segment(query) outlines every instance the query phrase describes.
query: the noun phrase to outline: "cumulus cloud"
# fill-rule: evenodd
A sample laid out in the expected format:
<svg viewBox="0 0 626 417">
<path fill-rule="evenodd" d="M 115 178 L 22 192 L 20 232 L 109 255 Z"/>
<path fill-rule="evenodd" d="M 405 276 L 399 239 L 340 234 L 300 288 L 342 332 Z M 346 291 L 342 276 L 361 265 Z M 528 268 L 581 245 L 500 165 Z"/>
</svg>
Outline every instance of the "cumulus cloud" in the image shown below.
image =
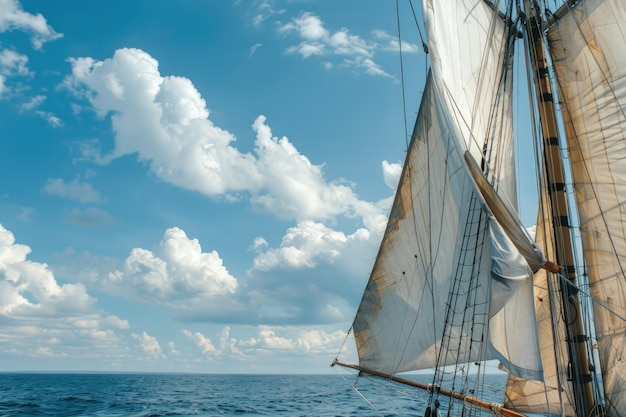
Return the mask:
<svg viewBox="0 0 626 417">
<path fill-rule="evenodd" d="M 205 336 L 199 332 L 193 333 L 183 328 L 181 331 L 189 340 L 191 340 L 198 350 L 204 355 L 208 356 L 217 354 L 217 350 L 214 346 L 210 339 Z"/>
<path fill-rule="evenodd" d="M 264 240 L 257 238 L 253 247 L 257 254 L 248 273 L 250 280 L 247 284 L 252 305 L 258 306 L 259 317 L 267 322 L 295 323 L 299 322 L 318 323 L 346 321 L 354 311 L 358 300 L 355 295 L 359 294 L 371 268 L 375 256 L 378 239 L 371 238 L 370 232 L 365 229 L 360 229 L 349 235 L 334 230 L 322 224 L 311 221 L 303 221 L 288 230 L 278 247 L 270 247 Z"/>
<path fill-rule="evenodd" d="M 369 232 L 362 228 L 349 237 L 342 232 L 333 230 L 322 224 L 311 221 L 303 221 L 296 227 L 290 228 L 283 238 L 279 248 L 269 249 L 255 258 L 253 270 L 260 271 L 265 271 L 277 268 L 279 265 L 284 267 L 297 269 L 302 267 L 314 268 L 319 261 L 331 263 L 340 256 L 346 246 L 350 244 L 349 240 L 358 240 L 364 242 L 369 241 Z"/>
<path fill-rule="evenodd" d="M 63 197 L 78 201 L 82 203 L 101 202 L 101 196 L 97 191 L 93 189 L 92 185 L 88 183 L 80 181 L 76 179 L 68 183 L 64 182 L 64 180 L 59 178 L 49 178 L 42 191 L 47 194 Z"/>
<path fill-rule="evenodd" d="M 0 225 L 0 271 L 4 279 L 0 282 L 0 313 L 7 315 L 42 317 L 62 312 L 77 313 L 88 311 L 93 307 L 95 300 L 88 295 L 84 287 L 80 284 L 72 284 L 58 285 L 52 273 L 45 264 L 28 261 L 26 257 L 31 252 L 28 246 L 16 244 L 13 234 Z"/>
<path fill-rule="evenodd" d="M 254 195 L 252 201 L 264 207 L 268 211 L 284 218 L 309 219 L 328 219 L 340 214 L 348 213 L 355 209 L 358 198 L 349 185 L 338 183 L 327 183 L 324 179 L 321 166 L 313 165 L 307 157 L 299 153 L 295 147 L 286 137 L 278 138 L 273 136 L 264 116 L 259 116 L 252 125 L 256 133 L 256 149 L 259 170 L 263 175 L 264 182 L 266 186 L 265 190 Z"/>
<path fill-rule="evenodd" d="M 32 44 L 35 49 L 41 49 L 44 43 L 50 41 L 57 39 L 63 36 L 62 34 L 55 32 L 53 28 L 49 26 L 46 20 L 41 14 L 33 15 L 23 10 L 21 4 L 16 0 L 0 0 L 0 32 L 15 30 L 29 31 L 32 35 L 31 40 Z"/>
<path fill-rule="evenodd" d="M 203 251 L 198 240 L 189 238 L 180 228 L 167 228 L 162 238 L 152 249 L 134 248 L 121 266 L 113 259 L 94 256 L 87 253 L 76 254 L 71 249 L 57 256 L 55 270 L 114 295 L 151 304 L 166 306 L 186 321 L 227 322 L 245 324 L 269 324 L 334 323 L 349 319 L 355 308 L 360 292 L 370 270 L 378 240 L 372 239 L 368 230 L 362 228 L 351 234 L 336 231 L 320 223 L 304 221 L 288 230 L 278 247 L 273 247 L 262 237 L 256 238 L 250 247 L 256 254 L 252 266 L 244 277 L 237 279 L 229 273 L 217 251 Z"/>
<path fill-rule="evenodd" d="M 160 345 L 155 337 L 148 335 L 145 331 L 141 334 L 137 334 L 133 333 L 130 335 L 138 342 L 141 349 L 145 353 L 150 357 L 154 359 L 161 357 L 162 351 Z"/>
<path fill-rule="evenodd" d="M 277 336 L 274 330 L 267 326 L 261 326 L 258 331 L 258 337 L 254 337 L 242 343 L 244 346 L 257 348 L 265 348 L 275 350 L 293 350 L 295 346 L 292 341 L 284 337 Z"/>
<path fill-rule="evenodd" d="M 110 118 L 115 140 L 113 152 L 101 156 L 96 143 L 83 143 L 83 155 L 95 162 L 105 164 L 123 155 L 134 154 L 158 177 L 167 182 L 214 197 L 241 201 L 246 199 L 254 205 L 282 219 L 295 219 L 299 224 L 289 230 L 278 247 L 273 247 L 261 236 L 251 245 L 257 254 L 244 286 L 227 272 L 216 252 L 202 253 L 198 242 L 191 244 L 181 229 L 170 229 L 155 249 L 134 248 L 122 268 L 111 274 L 101 284 L 117 293 L 168 306 L 177 311 L 191 314 L 194 320 L 218 320 L 229 311 L 238 315 L 240 321 L 269 323 L 324 322 L 344 320 L 347 313 L 354 308 L 352 298 L 337 278 L 339 273 L 346 282 L 359 281 L 359 288 L 353 294 L 359 292 L 370 266 L 361 259 L 372 259 L 386 221 L 387 200 L 373 203 L 361 200 L 354 190 L 354 185 L 345 180 L 329 181 L 324 178 L 323 165 L 314 164 L 287 138 L 274 135 L 264 116 L 258 116 L 252 125 L 255 136 L 254 149 L 248 154 L 234 148 L 235 136 L 210 122 L 206 102 L 187 78 L 160 75 L 157 61 L 146 52 L 136 49 L 119 49 L 110 60 L 98 61 L 91 58 L 71 58 L 72 74 L 64 82 L 78 97 L 86 99 L 99 117 Z M 315 23 L 301 29 L 308 39 L 332 38 L 332 45 L 346 52 L 367 49 L 347 34 L 327 34 Z M 198 270 L 190 270 L 191 264 L 181 262 L 173 256 L 175 250 L 162 243 L 170 240 L 185 243 L 177 250 L 193 252 L 198 261 Z M 335 231 L 324 223 L 336 224 L 340 218 L 356 225 L 351 233 Z M 294 270 L 302 283 L 293 282 Z M 219 296 L 220 306 L 213 302 Z"/>
<path fill-rule="evenodd" d="M 224 266 L 217 251 L 203 252 L 198 239 L 189 239 L 183 230 L 174 227 L 166 230 L 161 241 L 153 251 L 140 248 L 133 249 L 120 270 L 110 273 L 103 284 L 112 289 L 137 298 L 183 310 L 189 309 L 208 308 L 208 304 L 222 296 L 234 294 L 238 287 L 237 279 L 232 276 Z"/>
<path fill-rule="evenodd" d="M 122 49 L 117 51 L 112 59 L 97 61 L 87 58 L 72 59 L 72 76 L 65 82 L 77 90 L 81 87 L 95 110 L 101 117 L 111 113 L 111 122 L 116 133 L 114 153 L 99 159 L 104 163 L 123 155 L 136 153 L 141 161 L 148 162 L 153 172 L 162 179 L 173 184 L 209 195 L 221 195 L 225 193 L 259 189 L 262 184 L 262 179 L 256 168 L 252 155 L 239 153 L 231 144 L 235 139 L 233 135 L 215 126 L 208 118 L 209 112 L 204 101 L 189 79 L 178 77 L 162 77 L 158 70 L 158 62 L 148 54 L 138 49 Z"/>
<path fill-rule="evenodd" d="M 273 136 L 264 116 L 259 116 L 252 125 L 256 133 L 255 154 L 242 153 L 232 146 L 235 139 L 232 134 L 214 125 L 209 119 L 209 111 L 203 98 L 188 79 L 180 77 L 163 77 L 158 70 L 158 62 L 148 54 L 138 49 L 119 49 L 110 60 L 96 61 L 90 58 L 72 59 L 72 75 L 64 82 L 78 94 L 87 98 L 97 113 L 103 117 L 109 114 L 115 135 L 115 149 L 111 154 L 103 156 L 86 143 L 82 153 L 96 162 L 105 163 L 124 155 L 136 153 L 140 161 L 148 163 L 153 173 L 163 180 L 181 187 L 198 191 L 210 196 L 229 198 L 243 192 L 248 193 L 253 203 L 282 218 L 307 219 L 330 219 L 337 215 L 360 216 L 367 227 L 377 226 L 377 218 L 381 213 L 376 205 L 360 201 L 350 184 L 338 182 L 328 182 L 324 179 L 322 166 L 314 164 L 285 137 L 280 138 Z"/>
<path fill-rule="evenodd" d="M 16 243 L 12 233 L 0 225 L 0 319 L 3 323 L 0 333 L 0 351 L 8 352 L 6 349 L 16 349 L 22 354 L 37 356 L 62 356 L 69 345 L 76 355 L 85 354 L 87 344 L 92 349 L 107 349 L 118 342 L 117 331 L 130 328 L 128 322 L 115 316 L 103 316 L 95 308 L 96 300 L 88 294 L 83 284 L 59 283 L 46 264 L 31 261 L 26 258 L 31 251 L 28 246 Z M 10 344 L 3 343 L 10 340 Z"/>
<path fill-rule="evenodd" d="M 387 161 L 383 161 L 382 164 L 383 172 L 383 176 L 385 183 L 390 189 L 395 190 L 398 186 L 403 167 L 401 163 L 390 163 Z"/>
</svg>

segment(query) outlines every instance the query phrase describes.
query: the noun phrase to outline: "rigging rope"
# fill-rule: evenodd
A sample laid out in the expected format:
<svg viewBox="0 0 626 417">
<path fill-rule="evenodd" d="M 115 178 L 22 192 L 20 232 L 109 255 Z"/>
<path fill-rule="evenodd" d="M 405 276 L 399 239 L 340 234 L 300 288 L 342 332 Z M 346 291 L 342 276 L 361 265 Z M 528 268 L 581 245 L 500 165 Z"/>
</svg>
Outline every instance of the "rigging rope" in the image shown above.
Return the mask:
<svg viewBox="0 0 626 417">
<path fill-rule="evenodd" d="M 404 127 L 405 145 L 408 151 L 409 143 L 407 126 L 406 103 L 405 93 L 404 76 L 404 71 L 402 51 L 401 28 L 400 20 L 399 5 L 398 0 L 396 0 L 396 12 L 397 32 L 399 52 L 400 67 L 401 79 L 401 85 L 403 113 Z"/>
</svg>

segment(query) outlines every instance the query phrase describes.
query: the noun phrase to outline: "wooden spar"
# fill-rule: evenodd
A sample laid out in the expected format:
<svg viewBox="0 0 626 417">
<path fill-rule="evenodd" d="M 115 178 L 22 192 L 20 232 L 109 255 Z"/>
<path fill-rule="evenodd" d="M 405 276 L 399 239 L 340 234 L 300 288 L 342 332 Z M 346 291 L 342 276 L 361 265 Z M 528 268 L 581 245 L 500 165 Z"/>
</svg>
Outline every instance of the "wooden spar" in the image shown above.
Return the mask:
<svg viewBox="0 0 626 417">
<path fill-rule="evenodd" d="M 560 267 L 555 263 L 551 261 L 547 261 L 544 265 L 541 266 L 541 269 L 543 269 L 549 272 L 556 273 L 560 273 Z"/>
<path fill-rule="evenodd" d="M 393 375 L 387 374 L 360 366 L 341 362 L 335 359 L 331 366 L 338 365 L 344 367 L 349 368 L 372 375 L 391 380 L 395 382 L 422 389 L 431 392 L 435 391 L 448 397 L 460 400 L 489 411 L 501 413 L 499 415 L 510 417 L 528 417 L 525 415 L 512 410 L 500 407 L 496 404 L 487 402 L 475 397 L 467 396 L 460 393 L 445 389 L 435 385 L 422 383 Z"/>
</svg>

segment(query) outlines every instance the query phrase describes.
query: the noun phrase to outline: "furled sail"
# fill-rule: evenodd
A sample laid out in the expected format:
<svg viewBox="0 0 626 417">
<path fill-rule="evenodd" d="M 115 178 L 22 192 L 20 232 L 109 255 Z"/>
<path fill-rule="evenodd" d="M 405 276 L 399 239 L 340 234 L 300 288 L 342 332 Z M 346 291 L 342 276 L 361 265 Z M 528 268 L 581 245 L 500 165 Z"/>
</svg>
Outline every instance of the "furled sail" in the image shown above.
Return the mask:
<svg viewBox="0 0 626 417">
<path fill-rule="evenodd" d="M 501 94 L 507 83 L 502 80 L 503 68 L 509 65 L 508 33 L 502 20 L 483 0 L 425 0 L 424 9 L 432 60 L 432 73 L 427 83 L 401 179 L 380 250 L 353 325 L 361 366 L 391 374 L 404 371 L 496 358 L 510 371 L 529 379 L 540 379 L 542 375 L 535 320 L 530 268 L 500 223 L 494 218 L 471 175 L 463 156 L 467 150 L 478 164 L 486 165 L 489 178 L 514 201 L 515 189 L 509 94 Z"/>
<path fill-rule="evenodd" d="M 584 255 L 591 293 L 594 299 L 595 336 L 601 363 L 607 415 L 616 416 L 626 415 L 626 250 L 626 53 L 626 4 L 621 0 L 586 0 L 577 4 L 561 16 L 548 35 L 562 103 L 576 198 L 579 215 Z"/>
</svg>

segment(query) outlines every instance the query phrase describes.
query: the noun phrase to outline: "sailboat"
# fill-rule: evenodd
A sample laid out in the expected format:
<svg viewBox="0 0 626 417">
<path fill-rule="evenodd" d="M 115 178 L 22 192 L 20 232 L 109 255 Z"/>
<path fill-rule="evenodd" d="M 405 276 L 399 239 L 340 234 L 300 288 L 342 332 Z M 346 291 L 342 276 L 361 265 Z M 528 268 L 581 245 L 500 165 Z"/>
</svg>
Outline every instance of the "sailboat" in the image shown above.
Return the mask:
<svg viewBox="0 0 626 417">
<path fill-rule="evenodd" d="M 423 388 L 427 397 L 424 415 L 478 415 L 485 410 L 496 415 L 626 416 L 626 2 L 622 0 L 569 0 L 551 10 L 542 1 L 422 0 L 422 15 L 430 66 L 404 165 L 380 248 L 351 328 L 356 345 L 358 364 L 347 363 L 337 357 L 332 365 L 356 369 L 360 375 L 374 375 Z M 518 216 L 515 140 L 532 141 L 535 157 L 523 162 L 519 172 L 537 178 L 538 208 L 534 237 L 530 235 Z M 513 124 L 513 62 L 515 56 L 524 58 L 532 127 L 527 137 L 515 138 Z M 508 374 L 501 405 L 483 400 L 484 363 L 491 361 Z M 419 383 L 401 373 L 429 369 L 428 383 Z"/>
</svg>

